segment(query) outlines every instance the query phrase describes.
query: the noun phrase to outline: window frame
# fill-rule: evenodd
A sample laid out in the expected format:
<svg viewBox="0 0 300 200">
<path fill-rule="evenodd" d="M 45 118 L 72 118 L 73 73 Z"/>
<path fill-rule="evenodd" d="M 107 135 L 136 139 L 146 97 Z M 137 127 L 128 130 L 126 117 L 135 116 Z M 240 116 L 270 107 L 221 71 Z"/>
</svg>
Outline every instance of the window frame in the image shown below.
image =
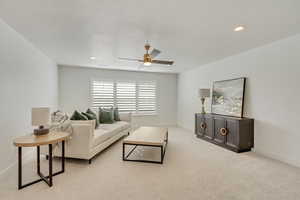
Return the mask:
<svg viewBox="0 0 300 200">
<path fill-rule="evenodd" d="M 101 82 L 101 81 L 105 82 L 105 81 L 114 83 L 113 84 L 114 89 L 113 87 L 114 92 L 113 95 L 114 95 L 113 99 L 113 106 L 116 107 L 117 105 L 116 90 L 116 86 L 119 81 L 119 83 L 126 82 L 131 83 L 135 83 L 135 91 L 136 95 L 135 100 L 136 100 L 135 111 L 129 112 L 119 112 L 122 113 L 132 113 L 132 115 L 137 116 L 151 116 L 158 115 L 159 108 L 158 103 L 158 95 L 157 97 L 158 89 L 158 85 L 156 80 L 132 80 L 120 79 L 96 78 L 92 78 L 91 80 L 90 78 L 89 89 L 89 103 L 90 107 L 94 109 L 99 107 L 94 107 L 93 104 L 94 104 L 93 99 L 93 83 L 94 81 L 98 81 Z M 141 83 L 145 83 L 146 82 L 153 82 L 155 86 L 155 93 L 154 91 L 155 99 L 155 110 L 152 112 L 146 113 L 148 112 L 140 112 L 138 109 L 138 100 L 139 90 L 139 86 L 137 86 Z"/>
</svg>

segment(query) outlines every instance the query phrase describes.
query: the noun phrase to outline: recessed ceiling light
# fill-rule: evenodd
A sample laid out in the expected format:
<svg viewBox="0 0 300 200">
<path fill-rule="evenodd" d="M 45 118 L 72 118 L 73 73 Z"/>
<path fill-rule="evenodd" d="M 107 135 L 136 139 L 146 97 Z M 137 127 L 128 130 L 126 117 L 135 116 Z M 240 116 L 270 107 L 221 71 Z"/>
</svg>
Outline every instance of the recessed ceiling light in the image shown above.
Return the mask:
<svg viewBox="0 0 300 200">
<path fill-rule="evenodd" d="M 238 26 L 233 30 L 236 32 L 242 31 L 246 29 L 245 28 L 244 26 Z"/>
<path fill-rule="evenodd" d="M 95 60 L 97 58 L 95 57 L 90 57 L 91 60 Z"/>
</svg>

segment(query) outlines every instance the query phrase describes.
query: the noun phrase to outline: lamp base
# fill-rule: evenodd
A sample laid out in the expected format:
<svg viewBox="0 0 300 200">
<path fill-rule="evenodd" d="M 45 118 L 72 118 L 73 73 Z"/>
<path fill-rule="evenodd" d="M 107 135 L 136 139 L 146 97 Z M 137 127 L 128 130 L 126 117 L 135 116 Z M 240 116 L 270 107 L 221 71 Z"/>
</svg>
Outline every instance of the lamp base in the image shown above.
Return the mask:
<svg viewBox="0 0 300 200">
<path fill-rule="evenodd" d="M 48 128 L 44 128 L 42 127 L 41 129 L 41 127 L 38 129 L 34 129 L 34 135 L 38 136 L 43 135 L 45 135 L 49 133 L 49 129 Z"/>
<path fill-rule="evenodd" d="M 206 114 L 204 106 L 205 98 L 201 98 L 202 108 L 201 114 Z"/>
</svg>

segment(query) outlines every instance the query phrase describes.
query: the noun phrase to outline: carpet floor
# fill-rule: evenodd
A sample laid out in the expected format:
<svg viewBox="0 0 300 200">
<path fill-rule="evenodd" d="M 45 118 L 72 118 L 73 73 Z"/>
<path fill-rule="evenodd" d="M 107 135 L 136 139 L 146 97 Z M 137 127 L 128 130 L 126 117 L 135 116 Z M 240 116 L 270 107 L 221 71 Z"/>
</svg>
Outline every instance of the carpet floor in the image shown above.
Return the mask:
<svg viewBox="0 0 300 200">
<path fill-rule="evenodd" d="M 90 166 L 86 161 L 70 159 L 66 160 L 66 173 L 54 177 L 53 181 L 54 185 L 50 188 L 42 182 L 17 191 L 17 168 L 10 170 L 0 181 L 0 200 L 7 200 L 54 200 L 97 200 L 101 199 L 106 200 L 189 200 L 270 200 L 293 200 L 300 199 L 300 169 L 277 161 L 260 156 L 252 152 L 237 154 L 196 138 L 192 132 L 179 128 L 169 128 L 169 141 L 163 165 L 146 163 L 126 162 L 121 160 L 122 145 L 121 141 L 116 143 L 96 157 Z M 35 174 L 35 160 L 24 163 L 24 183 L 38 177 Z M 135 156 L 156 156 L 158 152 L 152 149 L 139 149 Z M 54 159 L 55 170 L 59 170 L 59 159 Z M 47 169 L 47 161 L 42 158 L 42 169 Z"/>
</svg>

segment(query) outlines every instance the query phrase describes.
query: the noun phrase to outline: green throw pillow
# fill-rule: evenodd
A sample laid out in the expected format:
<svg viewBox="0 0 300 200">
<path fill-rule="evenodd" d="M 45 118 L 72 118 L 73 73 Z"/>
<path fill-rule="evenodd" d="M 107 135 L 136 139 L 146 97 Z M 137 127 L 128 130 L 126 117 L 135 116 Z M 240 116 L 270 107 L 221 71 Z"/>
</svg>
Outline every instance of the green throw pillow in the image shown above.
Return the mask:
<svg viewBox="0 0 300 200">
<path fill-rule="evenodd" d="M 119 112 L 118 108 L 114 108 L 114 120 L 117 121 L 122 121 L 120 119 Z"/>
<path fill-rule="evenodd" d="M 89 109 L 85 112 L 87 113 L 82 112 L 82 114 L 88 118 L 90 120 L 95 120 L 96 124 L 95 122 L 95 129 L 98 128 L 99 124 L 97 117 L 97 116 L 94 112 Z"/>
<path fill-rule="evenodd" d="M 88 120 L 88 118 L 84 115 L 83 115 L 79 112 L 76 110 L 75 110 L 70 119 L 71 120 Z"/>
<path fill-rule="evenodd" d="M 99 122 L 102 123 L 106 124 L 110 124 L 114 123 L 114 116 L 113 107 L 109 108 L 101 108 L 100 106 L 99 111 Z"/>
</svg>

